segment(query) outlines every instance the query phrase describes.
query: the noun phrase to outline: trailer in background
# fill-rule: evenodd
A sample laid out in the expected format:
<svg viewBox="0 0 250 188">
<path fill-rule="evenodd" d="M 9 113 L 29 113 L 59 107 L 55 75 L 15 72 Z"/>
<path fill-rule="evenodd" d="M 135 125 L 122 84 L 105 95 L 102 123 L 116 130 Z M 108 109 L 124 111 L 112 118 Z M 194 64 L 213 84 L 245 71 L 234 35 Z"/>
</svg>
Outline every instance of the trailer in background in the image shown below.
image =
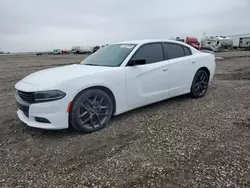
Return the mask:
<svg viewBox="0 0 250 188">
<path fill-rule="evenodd" d="M 240 48 L 244 48 L 250 50 L 250 37 L 240 37 L 239 40 L 239 46 Z"/>
<path fill-rule="evenodd" d="M 91 54 L 93 47 L 91 46 L 73 46 L 71 50 L 72 53 L 75 54 Z"/>
<path fill-rule="evenodd" d="M 223 36 L 209 36 L 211 37 L 207 37 L 201 40 L 201 49 L 206 50 L 212 50 L 214 52 L 228 51 L 232 49 L 233 47 L 233 42 L 232 38 Z"/>
<path fill-rule="evenodd" d="M 249 51 L 250 39 L 250 33 L 246 33 L 248 34 L 232 35 L 228 37 L 232 38 L 233 42 L 233 48 L 236 49 L 240 50 L 244 50 L 248 49 Z"/>
</svg>

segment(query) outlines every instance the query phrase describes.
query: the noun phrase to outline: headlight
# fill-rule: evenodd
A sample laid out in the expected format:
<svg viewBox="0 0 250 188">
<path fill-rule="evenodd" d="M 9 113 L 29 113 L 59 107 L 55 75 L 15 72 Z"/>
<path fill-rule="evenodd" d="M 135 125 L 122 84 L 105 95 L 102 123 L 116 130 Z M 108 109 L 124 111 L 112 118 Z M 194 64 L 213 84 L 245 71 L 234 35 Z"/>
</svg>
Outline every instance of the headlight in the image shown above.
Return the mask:
<svg viewBox="0 0 250 188">
<path fill-rule="evenodd" d="M 34 98 L 36 102 L 45 102 L 57 100 L 62 99 L 66 94 L 63 92 L 59 90 L 52 90 L 48 91 L 43 91 L 35 92 L 34 94 Z"/>
</svg>

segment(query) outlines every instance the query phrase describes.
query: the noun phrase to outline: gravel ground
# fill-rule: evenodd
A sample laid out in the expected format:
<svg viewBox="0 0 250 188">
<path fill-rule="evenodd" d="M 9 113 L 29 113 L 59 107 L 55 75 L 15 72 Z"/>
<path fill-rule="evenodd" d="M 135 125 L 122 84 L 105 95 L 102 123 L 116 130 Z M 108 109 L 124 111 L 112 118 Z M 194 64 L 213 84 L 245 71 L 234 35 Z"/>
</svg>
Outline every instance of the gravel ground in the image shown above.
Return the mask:
<svg viewBox="0 0 250 188">
<path fill-rule="evenodd" d="M 81 55 L 66 55 L 64 56 L 52 56 L 30 57 L 26 56 L 0 57 L 0 183 L 0 187 L 99 187 L 210 187 L 250 187 L 250 58 L 229 58 L 229 54 L 225 60 L 217 62 L 217 68 L 215 78 L 211 84 L 205 97 L 201 99 L 192 99 L 187 96 L 181 96 L 132 111 L 113 118 L 106 128 L 91 134 L 80 134 L 71 130 L 53 131 L 47 131 L 30 128 L 19 121 L 16 114 L 16 108 L 14 98 L 14 84 L 23 77 L 37 70 L 68 63 L 78 62 L 85 57 Z"/>
</svg>

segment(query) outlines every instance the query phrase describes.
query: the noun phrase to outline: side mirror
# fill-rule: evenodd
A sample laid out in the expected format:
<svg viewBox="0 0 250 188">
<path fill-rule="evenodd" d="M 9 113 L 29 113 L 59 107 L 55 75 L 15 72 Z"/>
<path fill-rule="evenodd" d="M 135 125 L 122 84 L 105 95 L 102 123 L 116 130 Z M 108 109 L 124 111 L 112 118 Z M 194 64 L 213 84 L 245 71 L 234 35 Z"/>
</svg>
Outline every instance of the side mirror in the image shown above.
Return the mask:
<svg viewBox="0 0 250 188">
<path fill-rule="evenodd" d="M 129 62 L 129 66 L 143 65 L 146 64 L 146 60 L 144 59 L 131 59 Z"/>
</svg>

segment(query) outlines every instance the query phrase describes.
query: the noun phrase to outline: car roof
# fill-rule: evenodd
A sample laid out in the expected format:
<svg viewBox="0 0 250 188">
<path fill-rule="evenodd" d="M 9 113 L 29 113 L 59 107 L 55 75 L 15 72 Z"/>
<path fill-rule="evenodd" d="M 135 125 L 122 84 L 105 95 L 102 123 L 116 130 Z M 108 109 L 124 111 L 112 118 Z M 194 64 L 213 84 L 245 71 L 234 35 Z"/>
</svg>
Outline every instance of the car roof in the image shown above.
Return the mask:
<svg viewBox="0 0 250 188">
<path fill-rule="evenodd" d="M 142 40 L 138 40 L 124 41 L 113 43 L 114 44 L 140 44 L 140 45 L 148 43 L 157 42 L 168 42 L 180 44 L 186 44 L 183 42 L 174 40 L 160 39 L 144 39 Z"/>
<path fill-rule="evenodd" d="M 124 41 L 113 43 L 114 44 L 135 44 L 140 46 L 144 44 L 158 42 L 166 42 L 178 44 L 185 46 L 191 49 L 191 50 L 193 54 L 201 52 L 191 46 L 187 44 L 184 42 L 174 40 L 162 39 L 144 39 L 142 40 L 138 40 Z"/>
</svg>

